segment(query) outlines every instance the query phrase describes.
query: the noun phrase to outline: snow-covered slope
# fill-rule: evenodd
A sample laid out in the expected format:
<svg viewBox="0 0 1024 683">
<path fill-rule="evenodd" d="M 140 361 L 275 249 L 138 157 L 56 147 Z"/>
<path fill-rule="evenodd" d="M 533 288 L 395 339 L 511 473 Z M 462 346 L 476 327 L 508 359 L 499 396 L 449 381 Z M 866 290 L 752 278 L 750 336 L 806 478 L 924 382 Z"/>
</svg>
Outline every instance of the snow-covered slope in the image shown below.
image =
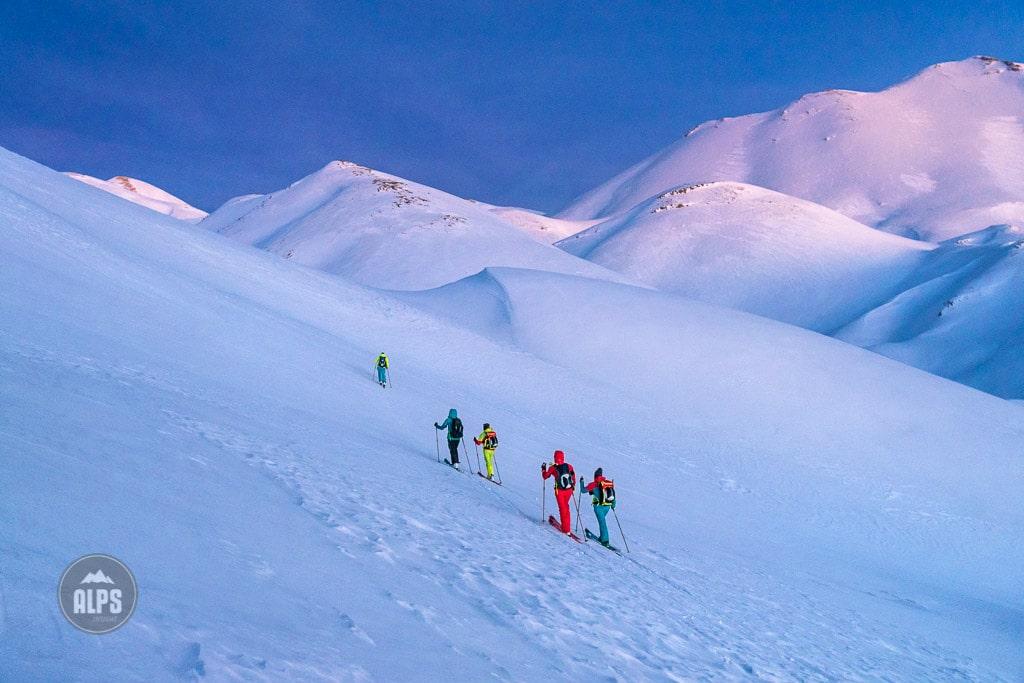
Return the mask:
<svg viewBox="0 0 1024 683">
<path fill-rule="evenodd" d="M 0 393 L 0 680 L 412 680 L 814 680 L 1017 680 L 1024 671 L 1019 643 L 1022 603 L 1020 407 L 791 326 L 642 289 L 538 271 L 489 270 L 436 291 L 388 295 L 313 271 L 104 195 L 0 150 Z M 539 523 L 537 464 L 555 448 L 565 448 L 583 476 L 600 464 L 619 484 L 618 514 L 633 551 L 627 558 L 570 542 Z M 71 559 L 100 550 L 128 562 L 142 589 L 139 608 L 124 629 L 100 638 L 75 632 L 60 616 L 53 585 Z M 487 420 L 500 431 L 501 488 L 436 464 L 433 423 L 455 403 L 472 429 Z M 384 392 L 371 381 L 371 359 L 383 348 L 392 357 L 394 388 Z"/>
<path fill-rule="evenodd" d="M 1024 231 L 1019 226 L 996 226 L 943 243 L 908 280 L 900 294 L 838 332 L 837 337 L 937 374 L 954 379 L 1001 396 L 1013 398 L 1024 398 L 1024 298 Z"/>
<path fill-rule="evenodd" d="M 492 212 L 493 207 L 468 200 L 353 164 L 336 161 L 285 189 L 268 195 L 253 195 L 232 200 L 205 220 L 202 226 L 235 239 L 276 253 L 301 264 L 341 275 L 370 286 L 403 290 L 423 289 L 448 283 L 492 266 L 514 266 L 616 279 L 623 278 L 594 264 L 576 258 L 539 240 Z"/>
<path fill-rule="evenodd" d="M 933 246 L 873 230 L 822 206 L 754 186 L 729 181 L 678 187 L 641 203 L 629 211 L 558 243 L 567 251 L 665 291 L 762 315 L 819 331 L 831 332 L 899 293 L 901 283 Z"/>
<path fill-rule="evenodd" d="M 1024 398 L 1024 304 L 1019 294 L 1024 278 L 1024 235 L 1017 226 L 995 226 L 938 244 L 912 241 L 868 228 L 821 206 L 758 187 L 725 181 L 673 189 L 559 243 L 560 247 L 661 290 L 741 310 L 826 333 L 934 373 L 1007 398 Z"/>
<path fill-rule="evenodd" d="M 1024 65 L 983 57 L 932 66 L 907 81 L 876 94 L 835 90 L 807 95 L 777 111 L 707 122 L 693 129 L 682 139 L 583 196 L 560 215 L 564 218 L 585 219 L 610 216 L 626 211 L 648 198 L 682 184 L 724 180 L 748 182 L 822 204 L 875 228 L 936 241 L 1002 223 L 1024 222 Z"/>
<path fill-rule="evenodd" d="M 125 176 L 116 176 L 105 181 L 85 174 L 68 172 L 69 177 L 160 213 L 182 220 L 195 223 L 205 218 L 207 213 L 190 205 L 184 201 L 149 183 Z"/>
</svg>

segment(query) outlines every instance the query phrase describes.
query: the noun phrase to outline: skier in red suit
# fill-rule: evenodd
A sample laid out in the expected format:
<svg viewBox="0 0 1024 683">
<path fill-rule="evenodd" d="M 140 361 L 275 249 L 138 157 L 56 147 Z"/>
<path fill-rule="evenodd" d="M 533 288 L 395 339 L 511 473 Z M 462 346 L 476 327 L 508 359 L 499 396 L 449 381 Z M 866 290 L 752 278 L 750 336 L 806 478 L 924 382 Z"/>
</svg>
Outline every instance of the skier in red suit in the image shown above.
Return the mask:
<svg viewBox="0 0 1024 683">
<path fill-rule="evenodd" d="M 543 463 L 541 467 L 543 479 L 555 477 L 555 495 L 560 515 L 561 531 L 567 534 L 571 534 L 571 519 L 570 504 L 576 485 L 576 476 L 572 465 L 565 462 L 565 454 L 560 450 L 555 450 L 554 455 L 554 464 Z"/>
</svg>

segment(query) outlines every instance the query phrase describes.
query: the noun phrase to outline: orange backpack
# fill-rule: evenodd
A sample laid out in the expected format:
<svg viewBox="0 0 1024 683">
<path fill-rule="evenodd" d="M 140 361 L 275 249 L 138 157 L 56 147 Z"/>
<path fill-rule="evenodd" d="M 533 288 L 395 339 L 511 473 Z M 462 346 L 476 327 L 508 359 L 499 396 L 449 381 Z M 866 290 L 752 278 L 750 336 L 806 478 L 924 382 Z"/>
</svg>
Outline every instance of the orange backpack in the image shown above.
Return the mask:
<svg viewBox="0 0 1024 683">
<path fill-rule="evenodd" d="M 599 505 L 609 506 L 615 503 L 615 495 L 614 482 L 609 479 L 604 479 L 599 482 L 599 486 L 594 490 L 594 497 Z"/>
</svg>

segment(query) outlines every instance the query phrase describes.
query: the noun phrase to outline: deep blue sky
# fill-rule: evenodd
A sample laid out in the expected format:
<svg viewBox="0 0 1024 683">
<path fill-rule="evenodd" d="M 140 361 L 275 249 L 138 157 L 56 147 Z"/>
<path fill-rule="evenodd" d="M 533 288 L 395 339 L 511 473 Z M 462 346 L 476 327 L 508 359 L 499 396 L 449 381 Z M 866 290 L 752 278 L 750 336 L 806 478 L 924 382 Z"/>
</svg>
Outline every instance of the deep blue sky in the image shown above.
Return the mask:
<svg viewBox="0 0 1024 683">
<path fill-rule="evenodd" d="M 81 2 L 7 0 L 0 4 L 0 145 L 53 167 L 107 177 L 120 173 L 146 179 L 209 211 L 233 195 L 278 189 L 340 157 L 479 200 L 551 210 L 667 144 L 701 120 L 776 108 L 808 91 L 830 88 L 879 89 L 933 63 L 981 53 L 1024 60 L 1024 0 L 999 1 L 731 2 L 700 1 L 627 3 L 539 2 L 213 2 Z"/>
</svg>

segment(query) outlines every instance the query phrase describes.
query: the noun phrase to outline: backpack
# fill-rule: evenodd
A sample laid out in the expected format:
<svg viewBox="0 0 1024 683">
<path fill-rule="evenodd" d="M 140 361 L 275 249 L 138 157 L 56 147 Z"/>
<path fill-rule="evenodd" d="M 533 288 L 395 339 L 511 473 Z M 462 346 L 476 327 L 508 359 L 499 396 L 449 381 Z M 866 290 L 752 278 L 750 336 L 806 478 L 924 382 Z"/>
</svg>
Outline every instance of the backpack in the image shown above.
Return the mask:
<svg viewBox="0 0 1024 683">
<path fill-rule="evenodd" d="M 449 437 L 453 440 L 461 440 L 463 437 L 463 424 L 460 418 L 456 417 L 451 420 L 449 428 Z"/>
<path fill-rule="evenodd" d="M 490 450 L 494 450 L 498 445 L 498 438 L 496 432 L 492 431 L 485 432 L 485 437 L 483 441 L 483 445 L 484 449 Z"/>
<path fill-rule="evenodd" d="M 378 367 L 385 368 L 387 367 L 387 360 L 385 356 L 380 356 L 378 359 L 378 364 L 377 362 Z"/>
<path fill-rule="evenodd" d="M 595 489 L 593 495 L 599 505 L 609 506 L 615 503 L 615 496 L 614 481 L 607 479 L 603 479 Z"/>
<path fill-rule="evenodd" d="M 575 473 L 568 463 L 554 465 L 556 472 L 555 484 L 557 489 L 566 490 L 574 490 L 576 485 L 576 478 Z"/>
</svg>

